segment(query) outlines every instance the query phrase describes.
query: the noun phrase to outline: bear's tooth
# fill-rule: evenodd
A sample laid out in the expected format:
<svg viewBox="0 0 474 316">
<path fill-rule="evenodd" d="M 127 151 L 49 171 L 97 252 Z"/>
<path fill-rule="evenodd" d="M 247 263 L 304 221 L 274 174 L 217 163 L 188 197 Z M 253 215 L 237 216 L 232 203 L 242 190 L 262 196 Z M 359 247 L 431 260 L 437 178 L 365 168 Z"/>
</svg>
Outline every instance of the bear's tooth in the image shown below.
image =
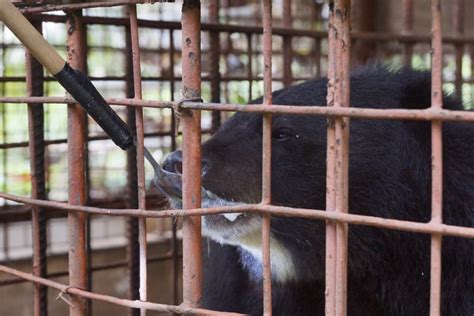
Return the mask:
<svg viewBox="0 0 474 316">
<path fill-rule="evenodd" d="M 226 213 L 222 214 L 226 219 L 232 222 L 233 222 L 243 213 Z"/>
</svg>

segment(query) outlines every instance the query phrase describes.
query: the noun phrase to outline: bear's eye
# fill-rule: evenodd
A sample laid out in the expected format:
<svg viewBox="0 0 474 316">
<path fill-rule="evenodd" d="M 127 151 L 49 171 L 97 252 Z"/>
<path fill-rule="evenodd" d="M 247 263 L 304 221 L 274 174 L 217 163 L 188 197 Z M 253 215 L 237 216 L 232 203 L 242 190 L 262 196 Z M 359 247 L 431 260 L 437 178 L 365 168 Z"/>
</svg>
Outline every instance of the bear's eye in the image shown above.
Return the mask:
<svg viewBox="0 0 474 316">
<path fill-rule="evenodd" d="M 295 136 L 295 134 L 291 129 L 285 128 L 280 128 L 273 131 L 272 132 L 272 138 L 278 140 L 285 140 L 291 138 Z"/>
</svg>

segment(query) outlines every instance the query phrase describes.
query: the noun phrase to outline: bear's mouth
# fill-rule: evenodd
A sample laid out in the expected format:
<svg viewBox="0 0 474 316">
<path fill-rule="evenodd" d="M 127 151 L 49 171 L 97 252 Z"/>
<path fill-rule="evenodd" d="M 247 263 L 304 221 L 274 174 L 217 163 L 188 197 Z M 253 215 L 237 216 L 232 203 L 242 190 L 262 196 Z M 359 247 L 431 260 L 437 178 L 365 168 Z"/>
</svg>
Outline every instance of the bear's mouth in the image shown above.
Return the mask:
<svg viewBox="0 0 474 316">
<path fill-rule="evenodd" d="M 255 213 L 240 213 L 235 212 L 231 213 L 227 213 L 203 216 L 203 235 L 211 238 L 221 243 L 238 244 L 240 239 L 249 234 L 253 234 L 260 226 L 260 216 Z M 171 207 L 177 209 L 182 209 L 182 176 L 178 173 L 173 173 L 163 169 L 157 164 L 153 166 L 155 170 L 154 184 L 162 194 L 168 197 Z M 230 201 L 221 197 L 209 190 L 201 187 L 201 204 L 203 208 L 207 208 L 242 205 L 245 202 L 235 201 Z"/>
</svg>

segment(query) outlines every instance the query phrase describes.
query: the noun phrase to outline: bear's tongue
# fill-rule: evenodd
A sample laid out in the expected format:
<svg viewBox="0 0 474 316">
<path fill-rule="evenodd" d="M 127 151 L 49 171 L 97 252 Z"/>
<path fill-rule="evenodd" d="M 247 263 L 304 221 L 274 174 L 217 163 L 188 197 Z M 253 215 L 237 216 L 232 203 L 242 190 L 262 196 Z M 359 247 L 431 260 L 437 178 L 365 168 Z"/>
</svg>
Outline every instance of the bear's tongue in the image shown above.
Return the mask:
<svg viewBox="0 0 474 316">
<path fill-rule="evenodd" d="M 243 214 L 241 213 L 226 213 L 222 214 L 226 219 L 232 222 L 233 222 L 241 215 Z"/>
</svg>

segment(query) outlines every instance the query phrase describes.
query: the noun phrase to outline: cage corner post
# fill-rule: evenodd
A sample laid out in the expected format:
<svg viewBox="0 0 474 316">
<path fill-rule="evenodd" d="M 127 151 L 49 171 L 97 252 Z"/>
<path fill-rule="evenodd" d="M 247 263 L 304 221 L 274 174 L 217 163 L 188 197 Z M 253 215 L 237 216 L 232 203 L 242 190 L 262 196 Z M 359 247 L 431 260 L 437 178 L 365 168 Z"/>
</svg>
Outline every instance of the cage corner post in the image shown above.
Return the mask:
<svg viewBox="0 0 474 316">
<path fill-rule="evenodd" d="M 184 0 L 182 7 L 182 79 L 183 85 L 182 96 L 184 100 L 200 98 L 201 90 L 201 68 L 200 33 L 201 29 L 200 14 L 200 0 Z M 184 112 L 181 120 L 183 128 L 183 209 L 199 208 L 201 204 L 201 124 L 201 113 L 197 109 Z M 187 307 L 198 307 L 201 301 L 202 289 L 201 220 L 200 216 L 185 216 L 183 220 L 183 304 Z"/>
<path fill-rule="evenodd" d="M 68 163 L 69 203 L 73 205 L 84 205 L 86 201 L 85 160 L 85 112 L 79 104 L 68 104 Z M 80 212 L 70 211 L 68 215 L 69 251 L 69 286 L 81 289 L 87 289 L 88 284 L 87 279 L 86 222 L 86 214 Z M 73 68 L 83 71 L 86 69 L 86 28 L 83 22 L 81 10 L 68 12 L 67 17 L 67 37 L 68 61 Z M 84 316 L 88 314 L 88 304 L 86 299 L 72 294 L 69 312 L 71 316 Z"/>
</svg>

